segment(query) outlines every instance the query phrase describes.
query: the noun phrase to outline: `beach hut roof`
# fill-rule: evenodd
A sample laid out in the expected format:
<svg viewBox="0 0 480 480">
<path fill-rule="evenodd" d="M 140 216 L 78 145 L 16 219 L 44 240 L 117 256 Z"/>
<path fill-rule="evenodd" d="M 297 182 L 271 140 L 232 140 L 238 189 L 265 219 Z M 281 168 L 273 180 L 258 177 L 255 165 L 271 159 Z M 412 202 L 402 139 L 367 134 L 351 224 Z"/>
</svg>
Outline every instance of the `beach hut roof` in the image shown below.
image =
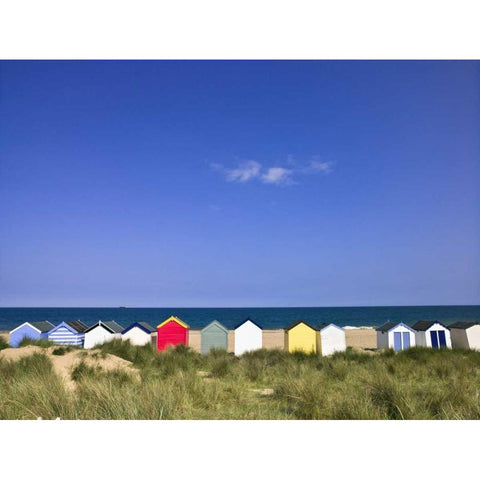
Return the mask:
<svg viewBox="0 0 480 480">
<path fill-rule="evenodd" d="M 387 332 L 398 326 L 402 326 L 408 329 L 415 334 L 415 330 L 402 322 L 397 323 L 393 322 L 388 322 L 383 325 L 377 328 L 376 331 Z"/>
<path fill-rule="evenodd" d="M 287 331 L 292 329 L 301 323 L 302 323 L 314 330 L 318 330 L 315 327 L 303 320 L 297 320 L 286 327 L 285 330 L 287 330 Z"/>
<path fill-rule="evenodd" d="M 114 333 L 121 333 L 123 330 L 125 328 L 114 321 L 107 321 L 103 323 L 108 326 L 113 332 Z"/>
<path fill-rule="evenodd" d="M 459 329 L 467 329 L 475 325 L 476 325 L 480 324 L 477 322 L 461 321 L 453 323 L 449 327 L 451 330 L 452 328 Z"/>
<path fill-rule="evenodd" d="M 164 325 L 171 321 L 173 321 L 177 323 L 187 329 L 189 328 L 189 325 L 184 322 L 177 317 L 175 316 L 170 316 L 169 318 L 157 325 L 157 328 L 161 328 Z"/>
<path fill-rule="evenodd" d="M 30 324 L 35 327 L 37 329 L 42 333 L 45 333 L 51 330 L 54 326 L 51 322 L 47 321 L 42 321 L 38 322 L 34 322 Z"/>
<path fill-rule="evenodd" d="M 336 325 L 332 323 L 322 323 L 317 326 L 317 330 L 321 331 L 327 327 L 330 326 L 332 326 L 338 329 L 343 331 L 344 330 L 343 328 Z"/>
<path fill-rule="evenodd" d="M 211 322 L 202 329 L 201 332 L 203 332 L 211 327 L 215 325 L 219 327 L 221 329 L 228 333 L 228 329 L 216 320 L 214 320 Z"/>
<path fill-rule="evenodd" d="M 122 335 L 134 328 L 137 327 L 144 331 L 145 333 L 150 334 L 154 332 L 155 332 L 155 328 L 152 327 L 152 326 L 145 322 L 136 322 L 134 323 L 123 330 L 121 331 Z"/>
<path fill-rule="evenodd" d="M 111 333 L 120 333 L 123 329 L 123 327 L 122 327 L 114 321 L 106 321 L 104 322 L 100 320 L 100 321 L 89 327 L 85 330 L 85 333 L 87 333 L 99 326 L 101 326 L 107 330 Z"/>
<path fill-rule="evenodd" d="M 73 321 L 63 322 L 67 325 L 77 333 L 84 333 L 87 329 L 88 328 L 84 323 L 79 320 L 75 321 Z"/>
<path fill-rule="evenodd" d="M 245 323 L 249 321 L 255 325 L 259 328 L 262 329 L 262 328 L 259 324 L 254 321 L 249 317 L 248 318 L 242 321 L 235 326 L 234 325 L 234 330 L 235 330 L 241 326 Z"/>
<path fill-rule="evenodd" d="M 49 335 L 54 332 L 56 331 L 61 327 L 66 327 L 72 334 L 84 333 L 87 328 L 86 324 L 85 326 L 81 321 L 70 321 L 66 322 L 64 321 L 50 330 Z"/>
<path fill-rule="evenodd" d="M 412 325 L 412 328 L 418 331 L 425 331 L 435 324 L 438 324 L 447 329 L 449 329 L 450 328 L 437 321 L 431 320 L 421 320 Z"/>
<path fill-rule="evenodd" d="M 54 328 L 54 325 L 48 321 L 43 321 L 39 322 L 25 322 L 17 327 L 11 331 L 10 330 L 10 334 L 11 334 L 25 325 L 29 325 L 40 333 L 45 333 L 49 331 L 53 328 Z"/>
</svg>

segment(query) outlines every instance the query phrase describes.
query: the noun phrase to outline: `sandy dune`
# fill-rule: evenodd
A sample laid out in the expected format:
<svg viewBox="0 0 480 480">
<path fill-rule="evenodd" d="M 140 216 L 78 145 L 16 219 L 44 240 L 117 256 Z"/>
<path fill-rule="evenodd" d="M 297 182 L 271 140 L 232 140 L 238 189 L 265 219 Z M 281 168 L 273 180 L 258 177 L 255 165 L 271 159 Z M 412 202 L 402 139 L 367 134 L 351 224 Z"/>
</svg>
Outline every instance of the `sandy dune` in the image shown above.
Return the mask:
<svg viewBox="0 0 480 480">
<path fill-rule="evenodd" d="M 69 389 L 73 389 L 76 385 L 71 379 L 71 373 L 76 366 L 82 361 L 89 367 L 101 367 L 102 370 L 107 371 L 121 369 L 138 377 L 140 372 L 132 366 L 132 363 L 114 355 L 106 354 L 103 359 L 98 350 L 73 350 L 62 355 L 53 355 L 51 352 L 59 347 L 53 347 L 43 348 L 36 346 L 29 345 L 21 348 L 10 348 L 0 351 L 0 359 L 16 361 L 23 357 L 38 353 L 46 355 L 51 360 L 55 372 L 61 377 L 65 384 Z"/>
</svg>

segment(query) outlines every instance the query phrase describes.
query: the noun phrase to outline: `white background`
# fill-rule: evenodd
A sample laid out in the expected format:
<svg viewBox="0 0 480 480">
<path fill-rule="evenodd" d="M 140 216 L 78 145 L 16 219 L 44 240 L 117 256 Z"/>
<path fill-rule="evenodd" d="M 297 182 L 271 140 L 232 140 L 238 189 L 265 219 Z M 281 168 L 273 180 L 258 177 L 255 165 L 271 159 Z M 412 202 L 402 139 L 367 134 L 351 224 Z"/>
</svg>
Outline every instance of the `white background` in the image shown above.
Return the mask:
<svg viewBox="0 0 480 480">
<path fill-rule="evenodd" d="M 280 59 L 480 59 L 479 16 L 473 1 L 331 1 L 214 1 L 208 0 L 164 2 L 158 1 L 9 1 L 2 2 L 0 13 L 0 58 L 5 59 Z M 0 478 L 69 479 L 165 478 L 252 479 L 291 478 L 370 479 L 421 478 L 476 478 L 478 474 L 478 422 L 350 421 L 144 421 L 0 421 Z M 217 453 L 224 461 L 219 472 L 201 467 L 207 452 Z"/>
</svg>

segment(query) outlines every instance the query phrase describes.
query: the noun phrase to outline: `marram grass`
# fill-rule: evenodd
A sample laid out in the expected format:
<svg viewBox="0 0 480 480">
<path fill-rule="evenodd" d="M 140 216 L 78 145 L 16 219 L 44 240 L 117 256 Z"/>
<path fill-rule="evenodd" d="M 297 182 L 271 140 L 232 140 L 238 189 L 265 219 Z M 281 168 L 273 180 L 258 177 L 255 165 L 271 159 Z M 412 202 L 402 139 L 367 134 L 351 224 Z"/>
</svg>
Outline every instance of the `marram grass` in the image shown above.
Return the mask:
<svg viewBox="0 0 480 480">
<path fill-rule="evenodd" d="M 480 419 L 480 352 L 453 350 L 435 350 L 417 347 L 400 353 L 389 351 L 373 354 L 354 352 L 348 349 L 329 358 L 271 350 L 260 350 L 237 357 L 220 349 L 204 356 L 182 346 L 158 354 L 152 345 L 137 347 L 127 342 L 116 340 L 102 346 L 98 356 L 112 353 L 130 361 L 140 371 L 138 377 L 121 370 L 106 372 L 82 363 L 70 373 L 76 389 L 68 391 L 53 371 L 50 360 L 44 355 L 36 354 L 15 362 L 0 360 L 0 419 L 62 418 L 67 419 L 400 419 Z"/>
</svg>

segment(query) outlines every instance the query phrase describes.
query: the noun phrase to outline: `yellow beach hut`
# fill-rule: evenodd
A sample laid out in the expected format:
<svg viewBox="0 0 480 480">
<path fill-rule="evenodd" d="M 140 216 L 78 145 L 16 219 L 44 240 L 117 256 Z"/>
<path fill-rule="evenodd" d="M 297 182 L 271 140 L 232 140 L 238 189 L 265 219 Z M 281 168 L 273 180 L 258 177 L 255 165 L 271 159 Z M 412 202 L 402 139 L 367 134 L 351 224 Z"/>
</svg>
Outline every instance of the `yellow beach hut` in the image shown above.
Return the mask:
<svg viewBox="0 0 480 480">
<path fill-rule="evenodd" d="M 317 353 L 317 337 L 318 339 L 317 331 L 314 327 L 303 321 L 299 320 L 286 327 L 285 332 L 285 348 L 288 352 L 301 351 L 308 353 Z"/>
</svg>

